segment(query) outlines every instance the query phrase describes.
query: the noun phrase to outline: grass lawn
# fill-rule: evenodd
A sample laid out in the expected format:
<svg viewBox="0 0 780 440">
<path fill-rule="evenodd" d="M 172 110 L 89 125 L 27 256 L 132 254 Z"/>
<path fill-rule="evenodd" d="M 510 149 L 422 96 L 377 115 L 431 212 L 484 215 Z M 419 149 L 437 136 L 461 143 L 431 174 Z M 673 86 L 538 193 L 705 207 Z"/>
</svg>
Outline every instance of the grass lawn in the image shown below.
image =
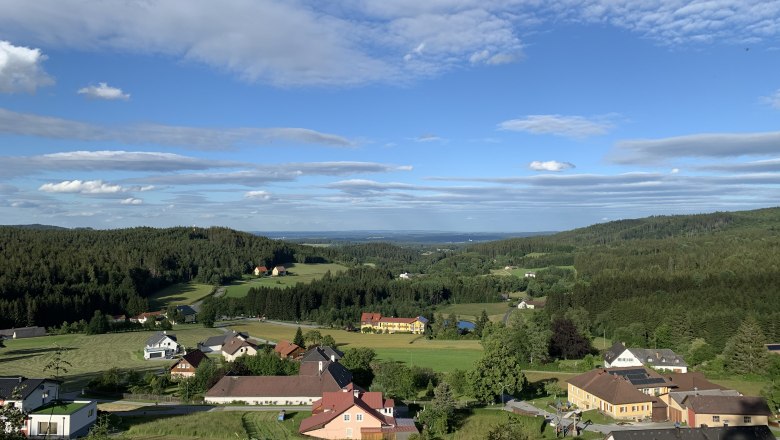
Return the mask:
<svg viewBox="0 0 780 440">
<path fill-rule="evenodd" d="M 169 286 L 155 293 L 149 297 L 151 310 L 159 310 L 165 308 L 170 305 L 189 305 L 211 294 L 213 286 L 207 284 L 203 284 L 188 282 L 190 283 L 180 283 Z"/>
<path fill-rule="evenodd" d="M 741 378 L 731 378 L 727 379 L 708 379 L 712 382 L 738 391 L 744 395 L 749 396 L 760 396 L 761 390 L 770 383 L 766 380 L 749 380 Z"/>
<path fill-rule="evenodd" d="M 482 310 L 485 310 L 491 321 L 497 322 L 502 320 L 506 312 L 510 309 L 508 302 L 499 302 L 495 303 L 475 303 L 451 304 L 436 310 L 436 313 L 442 313 L 445 318 L 454 312 L 460 319 L 474 322 L 481 316 Z"/>
<path fill-rule="evenodd" d="M 511 419 L 524 426 L 528 431 L 532 438 L 543 439 L 549 439 L 556 438 L 554 428 L 544 423 L 543 419 L 539 417 L 535 417 L 514 415 L 508 412 L 497 409 L 480 408 L 474 410 L 464 418 L 456 432 L 447 435 L 444 438 L 448 440 L 468 440 L 485 438 L 488 432 L 500 423 L 505 422 Z M 601 439 L 605 435 L 585 431 L 581 437 L 587 439 Z"/>
<path fill-rule="evenodd" d="M 353 347 L 368 347 L 373 348 L 381 359 L 409 362 L 411 352 L 411 362 L 415 365 L 430 367 L 438 371 L 450 371 L 454 369 L 466 369 L 471 368 L 474 361 L 481 355 L 482 347 L 478 340 L 428 340 L 419 335 L 405 334 L 366 334 L 335 329 L 318 328 L 322 335 L 331 335 L 342 350 Z M 283 340 L 292 340 L 295 334 L 296 326 L 257 322 L 251 322 L 230 326 L 234 329 L 248 332 L 251 336 L 274 341 Z"/>
<path fill-rule="evenodd" d="M 154 417 L 147 416 L 141 417 L 123 417 L 119 427 L 126 430 L 125 437 L 131 439 L 177 440 L 196 438 L 214 440 L 230 440 L 253 438 L 258 440 L 295 439 L 307 438 L 296 433 L 301 420 L 310 414 L 302 411 L 288 414 L 284 422 L 276 422 L 277 412 L 257 412 L 249 411 L 221 412 L 203 412 L 186 415 Z"/>
<path fill-rule="evenodd" d="M 144 343 L 154 332 L 147 331 L 143 332 L 114 333 L 101 335 L 70 334 L 4 341 L 6 348 L 0 350 L 0 376 L 11 375 L 22 375 L 29 377 L 49 376 L 54 373 L 42 371 L 50 359 L 56 345 L 64 349 L 63 359 L 71 363 L 65 376 L 65 388 L 69 390 L 80 389 L 94 376 L 105 370 L 114 367 L 125 369 L 152 370 L 159 370 L 172 364 L 172 360 L 144 360 L 142 353 Z M 173 332 L 177 335 L 179 342 L 187 347 L 194 347 L 198 341 L 223 333 L 217 329 L 209 329 L 194 325 L 177 326 Z"/>
<path fill-rule="evenodd" d="M 596 409 L 591 410 L 582 412 L 582 420 L 586 421 L 590 420 L 594 424 L 613 424 L 618 421 L 614 419 L 601 413 Z"/>
<path fill-rule="evenodd" d="M 233 282 L 227 286 L 226 297 L 245 297 L 251 287 L 262 287 L 285 288 L 293 286 L 298 283 L 309 283 L 314 280 L 320 279 L 329 271 L 333 274 L 345 271 L 347 267 L 337 264 L 319 264 L 291 263 L 284 265 L 287 269 L 287 275 L 278 277 L 267 276 L 259 278 L 253 276 L 250 278 Z"/>
</svg>

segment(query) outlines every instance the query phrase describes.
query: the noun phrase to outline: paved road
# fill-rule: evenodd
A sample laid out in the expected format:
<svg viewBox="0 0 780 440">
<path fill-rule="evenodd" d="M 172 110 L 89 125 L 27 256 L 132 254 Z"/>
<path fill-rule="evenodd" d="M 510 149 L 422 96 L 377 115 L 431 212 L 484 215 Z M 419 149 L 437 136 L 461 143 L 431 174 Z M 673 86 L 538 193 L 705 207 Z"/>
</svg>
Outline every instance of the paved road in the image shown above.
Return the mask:
<svg viewBox="0 0 780 440">
<path fill-rule="evenodd" d="M 516 309 L 517 308 L 513 307 L 506 312 L 503 318 L 503 323 L 506 325 L 508 325 L 508 320 L 511 315 Z"/>
</svg>

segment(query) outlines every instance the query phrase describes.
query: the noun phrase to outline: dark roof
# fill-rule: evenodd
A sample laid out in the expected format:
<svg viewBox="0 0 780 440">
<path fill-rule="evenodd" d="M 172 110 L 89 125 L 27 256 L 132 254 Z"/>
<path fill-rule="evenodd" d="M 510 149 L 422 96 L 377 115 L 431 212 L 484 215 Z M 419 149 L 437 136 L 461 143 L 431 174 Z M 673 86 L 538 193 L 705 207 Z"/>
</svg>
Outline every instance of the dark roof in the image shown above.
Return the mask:
<svg viewBox="0 0 780 440">
<path fill-rule="evenodd" d="M 604 358 L 606 362 L 611 363 L 618 358 L 619 355 L 623 353 L 626 349 L 625 345 L 620 342 L 615 342 L 605 354 L 604 353 Z"/>
<path fill-rule="evenodd" d="M 708 390 L 684 391 L 674 391 L 669 393 L 669 397 L 676 402 L 682 406 L 684 406 L 683 403 L 688 397 L 696 395 L 721 396 L 735 396 L 737 397 L 742 395 L 738 391 L 734 390 L 714 389 Z"/>
<path fill-rule="evenodd" d="M 766 424 L 758 426 L 719 427 L 697 428 L 684 428 L 650 429 L 615 431 L 611 432 L 607 437 L 616 440 L 711 440 L 715 439 L 724 440 L 775 440 L 774 436 Z"/>
<path fill-rule="evenodd" d="M 765 400 L 760 397 L 738 396 L 695 395 L 697 396 L 690 396 L 683 400 L 682 404 L 691 409 L 698 414 L 722 414 L 745 415 L 763 415 L 770 416 L 771 412 Z"/>
<path fill-rule="evenodd" d="M 180 305 L 176 307 L 176 310 L 182 313 L 183 315 L 187 316 L 192 315 L 196 315 L 197 313 L 191 306 L 187 305 Z"/>
<path fill-rule="evenodd" d="M 161 332 L 157 332 L 151 336 L 147 339 L 146 346 L 153 346 L 158 344 L 164 340 L 167 337 L 173 340 L 173 341 L 177 341 L 175 334 L 168 334 Z"/>
<path fill-rule="evenodd" d="M 46 336 L 46 330 L 44 327 L 34 326 L 32 327 L 26 327 L 6 329 L 0 330 L 0 335 L 6 336 L 11 339 L 15 333 L 17 338 L 24 338 L 33 337 Z"/>
<path fill-rule="evenodd" d="M 352 383 L 352 374 L 350 371 L 340 364 L 326 361 L 320 361 L 318 362 L 307 362 L 301 363 L 299 371 L 299 377 L 306 376 L 315 376 L 326 375 L 330 376 L 337 385 L 339 389 L 346 387 Z M 323 373 L 320 375 L 319 368 L 320 362 L 323 364 Z"/>
<path fill-rule="evenodd" d="M 641 362 L 649 366 L 687 367 L 687 363 L 684 361 L 683 357 L 677 354 L 670 349 L 655 349 L 633 348 L 627 349 Z"/>
<path fill-rule="evenodd" d="M 344 353 L 338 350 L 328 346 L 322 347 L 317 346 L 311 349 L 305 353 L 300 362 L 331 361 L 331 356 L 334 356 L 336 361 L 340 360 L 344 355 Z"/>
<path fill-rule="evenodd" d="M 58 383 L 58 381 L 47 379 L 28 379 L 22 376 L 15 376 L 11 377 L 0 377 L 0 399 L 5 400 L 10 399 L 13 394 L 14 389 L 18 388 L 21 394 L 22 400 L 28 397 L 34 390 L 45 382 Z"/>
<path fill-rule="evenodd" d="M 221 346 L 229 339 L 233 336 L 229 334 L 225 334 L 223 335 L 219 335 L 210 337 L 204 341 L 200 343 L 201 346 L 205 346 L 209 347 L 214 346 Z"/>
<path fill-rule="evenodd" d="M 193 366 L 191 367 L 197 368 L 203 360 L 207 360 L 209 359 L 201 350 L 195 349 L 182 356 L 182 359 L 176 362 L 171 368 L 173 368 L 178 365 L 181 360 L 183 360 Z"/>
<path fill-rule="evenodd" d="M 318 363 L 301 364 L 301 373 L 297 376 L 227 376 L 222 379 L 206 393 L 206 397 L 233 397 L 240 401 L 242 397 L 320 397 L 325 391 L 338 391 L 350 385 L 352 376 L 349 370 L 336 363 L 329 363 L 320 375 L 318 368 Z M 305 368 L 306 364 L 315 368 Z"/>
<path fill-rule="evenodd" d="M 675 391 L 694 391 L 694 389 L 701 391 L 708 390 L 724 390 L 728 388 L 708 381 L 705 377 L 703 373 L 699 372 L 677 373 L 670 373 L 664 372 L 663 375 L 676 385 Z"/>
</svg>

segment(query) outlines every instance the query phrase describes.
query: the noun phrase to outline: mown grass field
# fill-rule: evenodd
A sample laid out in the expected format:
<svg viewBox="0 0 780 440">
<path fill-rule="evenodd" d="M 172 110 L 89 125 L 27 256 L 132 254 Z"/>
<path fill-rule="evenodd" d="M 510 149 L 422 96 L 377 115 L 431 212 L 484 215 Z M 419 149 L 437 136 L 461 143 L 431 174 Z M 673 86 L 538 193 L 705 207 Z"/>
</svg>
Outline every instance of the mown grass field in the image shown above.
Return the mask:
<svg viewBox="0 0 780 440">
<path fill-rule="evenodd" d="M 556 438 L 554 428 L 544 423 L 542 418 L 523 416 L 517 416 L 505 411 L 501 410 L 497 408 L 487 408 L 475 409 L 463 419 L 458 427 L 456 432 L 444 436 L 444 439 L 451 440 L 469 440 L 486 438 L 488 432 L 499 424 L 509 420 L 513 420 L 525 427 L 532 436 L 532 438 L 545 439 L 549 439 Z M 602 439 L 604 435 L 586 431 L 582 433 L 581 438 L 588 439 Z"/>
<path fill-rule="evenodd" d="M 279 440 L 307 438 L 296 433 L 302 419 L 309 416 L 310 412 L 302 411 L 288 414 L 284 422 L 276 422 L 277 412 L 231 411 L 224 412 L 205 412 L 176 416 L 148 417 L 123 417 L 119 427 L 125 429 L 125 438 L 132 439 L 179 440 L 194 438 L 212 440 L 231 440 L 253 438 L 259 440 Z"/>
<path fill-rule="evenodd" d="M 750 380 L 737 377 L 733 377 L 728 379 L 708 379 L 712 382 L 729 388 L 734 389 L 747 396 L 760 396 L 761 390 L 769 384 L 769 380 Z"/>
<path fill-rule="evenodd" d="M 519 268 L 507 270 L 503 269 L 492 269 L 490 274 L 497 275 L 513 275 L 523 279 L 525 273 L 530 272 L 537 272 L 545 269 L 548 267 L 539 267 L 537 268 Z M 567 266 L 554 266 L 563 269 L 575 270 L 575 268 L 572 264 Z"/>
<path fill-rule="evenodd" d="M 437 309 L 436 313 L 442 313 L 445 318 L 451 313 L 455 313 L 459 319 L 475 322 L 481 316 L 482 310 L 485 310 L 490 320 L 496 322 L 502 321 L 505 314 L 510 308 L 508 302 L 499 302 L 495 303 L 475 303 L 453 304 Z"/>
<path fill-rule="evenodd" d="M 154 332 L 146 331 L 142 332 L 115 333 L 100 335 L 70 334 L 4 341 L 6 348 L 0 349 L 0 375 L 23 375 L 29 377 L 51 376 L 54 372 L 44 372 L 43 369 L 52 357 L 55 347 L 59 346 L 64 349 L 63 358 L 71 364 L 65 376 L 65 388 L 71 390 L 80 389 L 94 376 L 105 370 L 114 367 L 125 369 L 152 370 L 159 370 L 172 364 L 171 360 L 144 360 L 142 352 L 145 342 Z M 217 329 L 208 329 L 195 325 L 178 326 L 171 332 L 176 334 L 179 342 L 187 347 L 194 347 L 198 341 L 223 333 Z"/>
<path fill-rule="evenodd" d="M 420 335 L 404 334 L 365 334 L 335 329 L 318 328 L 322 335 L 331 335 L 342 350 L 353 347 L 369 347 L 374 349 L 381 360 L 395 360 L 420 366 L 429 367 L 439 371 L 450 371 L 454 369 L 468 369 L 472 367 L 474 361 L 481 355 L 482 347 L 478 340 L 428 340 Z M 293 340 L 297 326 L 291 325 L 283 325 L 253 321 L 229 326 L 236 330 L 249 332 L 250 336 L 274 341 L 283 340 Z M 305 332 L 310 329 L 301 328 Z"/>
<path fill-rule="evenodd" d="M 150 307 L 153 310 L 159 310 L 165 308 L 170 305 L 189 305 L 210 295 L 214 287 L 207 284 L 194 283 L 190 282 L 188 283 L 180 283 L 169 286 L 155 293 L 149 297 Z"/>
<path fill-rule="evenodd" d="M 333 274 L 345 271 L 347 267 L 337 264 L 314 264 L 297 263 L 286 265 L 288 275 L 277 277 L 267 276 L 259 278 L 252 276 L 239 281 L 236 281 L 226 286 L 226 297 L 245 297 L 250 288 L 255 287 L 263 287 L 286 288 L 293 286 L 298 283 L 308 283 L 314 280 L 322 278 L 329 270 Z"/>
</svg>

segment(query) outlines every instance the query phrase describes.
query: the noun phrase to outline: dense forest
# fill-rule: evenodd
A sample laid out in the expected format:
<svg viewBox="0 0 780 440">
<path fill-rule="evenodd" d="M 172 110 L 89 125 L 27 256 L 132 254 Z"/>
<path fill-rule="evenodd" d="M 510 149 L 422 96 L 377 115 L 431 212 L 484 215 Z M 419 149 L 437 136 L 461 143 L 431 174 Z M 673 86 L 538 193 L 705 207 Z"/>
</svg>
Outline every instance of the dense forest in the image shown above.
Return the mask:
<svg viewBox="0 0 780 440">
<path fill-rule="evenodd" d="M 169 284 L 192 280 L 216 285 L 240 277 L 256 265 L 272 265 L 291 262 L 324 261 L 312 247 L 293 245 L 223 228 L 171 228 L 167 229 L 139 228 L 99 231 L 84 229 L 67 230 L 38 227 L 0 227 L 0 328 L 29 325 L 54 326 L 63 322 L 91 318 L 96 309 L 110 314 L 128 313 L 132 315 L 145 311 L 148 306 L 144 298 Z"/>
</svg>

